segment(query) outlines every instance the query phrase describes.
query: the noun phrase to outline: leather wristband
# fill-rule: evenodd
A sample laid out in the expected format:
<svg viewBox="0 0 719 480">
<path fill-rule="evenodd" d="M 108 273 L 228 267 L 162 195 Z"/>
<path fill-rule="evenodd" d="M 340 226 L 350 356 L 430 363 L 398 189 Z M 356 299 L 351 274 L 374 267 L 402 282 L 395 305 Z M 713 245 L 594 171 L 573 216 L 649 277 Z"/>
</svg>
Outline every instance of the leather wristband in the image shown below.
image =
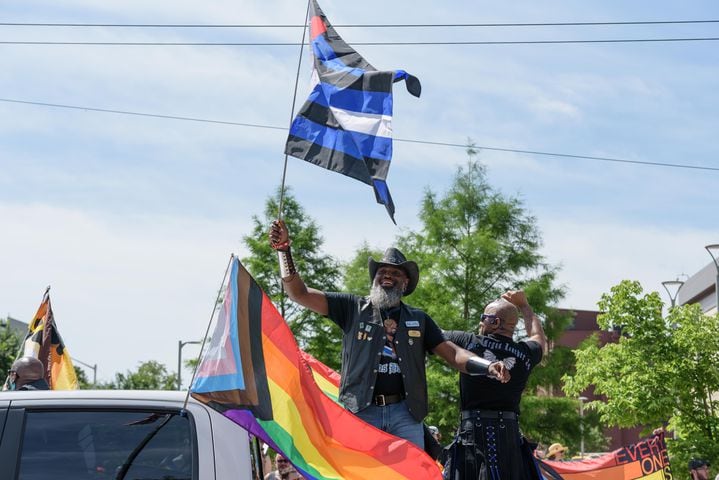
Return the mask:
<svg viewBox="0 0 719 480">
<path fill-rule="evenodd" d="M 468 374 L 476 376 L 479 375 L 487 375 L 489 371 L 489 366 L 493 363 L 483 358 L 476 356 L 469 359 L 466 365 L 466 369 Z"/>
<path fill-rule="evenodd" d="M 289 245 L 286 250 L 279 250 L 277 251 L 280 269 L 280 275 L 282 279 L 290 277 L 297 273 L 291 254 Z"/>
</svg>

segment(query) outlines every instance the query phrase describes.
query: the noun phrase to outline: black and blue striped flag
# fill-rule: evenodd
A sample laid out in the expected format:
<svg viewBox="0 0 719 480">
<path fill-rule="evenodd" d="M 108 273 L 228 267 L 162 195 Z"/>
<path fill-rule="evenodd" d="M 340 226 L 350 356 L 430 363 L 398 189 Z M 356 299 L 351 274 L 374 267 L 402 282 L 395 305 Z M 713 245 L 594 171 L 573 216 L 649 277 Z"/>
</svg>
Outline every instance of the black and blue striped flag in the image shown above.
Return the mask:
<svg viewBox="0 0 719 480">
<path fill-rule="evenodd" d="M 407 90 L 416 97 L 420 97 L 421 87 L 418 79 L 402 70 L 388 71 L 378 71 L 353 49 L 346 44 L 330 24 L 316 1 L 312 0 L 310 25 L 311 45 L 314 56 L 313 87 L 310 95 L 291 125 L 285 150 L 286 154 L 308 161 L 322 167 L 354 178 L 373 187 L 377 201 L 385 206 L 393 222 L 395 209 L 386 181 L 392 154 L 392 84 L 405 79 Z"/>
</svg>

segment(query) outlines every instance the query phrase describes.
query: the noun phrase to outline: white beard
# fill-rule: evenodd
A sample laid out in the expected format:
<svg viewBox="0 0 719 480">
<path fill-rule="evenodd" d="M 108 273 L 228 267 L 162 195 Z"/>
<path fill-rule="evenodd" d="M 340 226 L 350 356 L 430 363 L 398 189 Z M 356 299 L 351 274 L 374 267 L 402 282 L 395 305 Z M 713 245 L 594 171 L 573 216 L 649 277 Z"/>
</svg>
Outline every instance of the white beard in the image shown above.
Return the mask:
<svg viewBox="0 0 719 480">
<path fill-rule="evenodd" d="M 375 306 L 381 309 L 385 309 L 395 307 L 399 305 L 402 297 L 402 288 L 398 285 L 390 289 L 386 289 L 376 284 L 373 284 L 369 296 L 370 301 Z"/>
</svg>

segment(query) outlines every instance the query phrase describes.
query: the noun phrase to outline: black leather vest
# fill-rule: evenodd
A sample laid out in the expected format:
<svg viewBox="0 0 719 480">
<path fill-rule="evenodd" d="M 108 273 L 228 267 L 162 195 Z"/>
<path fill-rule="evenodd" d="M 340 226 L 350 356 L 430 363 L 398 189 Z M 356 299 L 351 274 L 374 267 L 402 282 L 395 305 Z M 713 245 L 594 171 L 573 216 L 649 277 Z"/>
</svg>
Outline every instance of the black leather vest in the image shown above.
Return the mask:
<svg viewBox="0 0 719 480">
<path fill-rule="evenodd" d="M 385 330 L 379 313 L 364 297 L 358 303 L 358 310 L 355 314 L 352 326 L 343 336 L 343 346 L 340 394 L 339 399 L 346 408 L 355 413 L 372 404 L 380 357 L 386 340 Z M 407 405 L 414 418 L 421 422 L 428 413 L 425 362 L 424 336 L 427 315 L 423 311 L 401 304 L 400 319 L 394 341 L 403 380 Z"/>
</svg>

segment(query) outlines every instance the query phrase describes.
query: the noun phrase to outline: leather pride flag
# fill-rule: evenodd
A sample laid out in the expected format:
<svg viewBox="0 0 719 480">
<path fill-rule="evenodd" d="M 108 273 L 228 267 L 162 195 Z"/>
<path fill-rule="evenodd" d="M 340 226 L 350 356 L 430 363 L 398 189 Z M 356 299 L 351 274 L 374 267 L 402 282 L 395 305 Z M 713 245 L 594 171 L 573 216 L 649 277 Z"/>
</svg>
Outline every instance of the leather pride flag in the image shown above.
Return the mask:
<svg viewBox="0 0 719 480">
<path fill-rule="evenodd" d="M 393 222 L 395 209 L 386 181 L 392 154 L 392 131 L 391 122 L 393 110 L 392 87 L 394 82 L 405 80 L 408 91 L 416 97 L 420 97 L 421 87 L 418 79 L 402 70 L 378 71 L 353 49 L 343 41 L 330 24 L 316 0 L 311 0 L 310 38 L 314 59 L 312 76 L 313 84 L 311 93 L 290 127 L 285 153 L 358 180 L 373 187 L 377 202 L 384 205 Z"/>
<path fill-rule="evenodd" d="M 43 364 L 45 368 L 45 379 L 52 390 L 73 390 L 78 388 L 77 379 L 70 355 L 60 335 L 55 322 L 49 295 L 50 287 L 47 287 L 40 305 L 33 319 L 28 326 L 28 332 L 23 343 L 23 355 L 38 358 Z"/>
<path fill-rule="evenodd" d="M 326 395 L 316 382 L 312 370 L 299 349 L 289 328 L 269 299 L 237 259 L 233 257 L 229 282 L 210 346 L 202 355 L 197 375 L 191 387 L 191 393 L 194 398 L 209 405 L 289 459 L 305 478 L 315 480 L 336 479 L 355 480 L 380 479 L 403 480 L 441 480 L 441 473 L 432 459 L 412 443 L 388 434 L 362 421 Z"/>
<path fill-rule="evenodd" d="M 558 474 L 565 480 L 669 480 L 673 478 L 668 458 L 664 435 L 660 434 L 632 445 L 626 446 L 599 457 L 580 461 L 555 462 L 543 460 L 539 467 L 551 467 L 542 472 L 548 478 L 558 478 L 546 474 L 550 472 Z"/>
</svg>

